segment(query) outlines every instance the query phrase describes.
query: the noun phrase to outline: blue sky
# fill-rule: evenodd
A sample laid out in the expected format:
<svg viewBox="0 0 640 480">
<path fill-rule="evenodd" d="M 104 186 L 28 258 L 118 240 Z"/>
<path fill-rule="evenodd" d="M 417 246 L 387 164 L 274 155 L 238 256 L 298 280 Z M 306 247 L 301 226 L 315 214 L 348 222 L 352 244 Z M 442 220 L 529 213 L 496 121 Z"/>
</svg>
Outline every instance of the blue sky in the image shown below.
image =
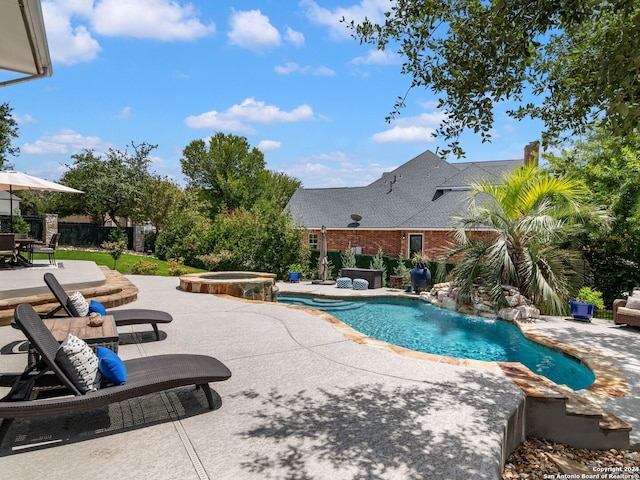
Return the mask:
<svg viewBox="0 0 640 480">
<path fill-rule="evenodd" d="M 336 187 L 365 185 L 424 151 L 447 147 L 444 139 L 433 139 L 430 135 L 444 113 L 435 109 L 437 97 L 427 90 L 412 90 L 401 115 L 390 124 L 384 122 L 398 96 L 405 94 L 411 79 L 400 74 L 402 59 L 392 51 L 380 52 L 351 38 L 340 18 L 381 20 L 389 0 L 298 0 L 228 1 L 138 0 L 130 3 L 119 0 L 58 0 L 42 2 L 54 76 L 0 89 L 0 102 L 9 102 L 19 126 L 20 137 L 14 143 L 22 152 L 13 161 L 15 169 L 56 181 L 65 170 L 71 156 L 85 148 L 101 153 L 109 148 L 124 149 L 132 142 L 158 144 L 153 153 L 153 170 L 184 185 L 180 164 L 183 149 L 194 139 L 206 139 L 216 132 L 246 136 L 251 146 L 263 150 L 267 167 L 299 178 L 305 187 Z M 468 156 L 461 161 L 522 159 L 524 145 L 539 138 L 541 129 L 537 122 L 512 120 L 503 113 L 507 106 L 497 106 L 492 144 L 482 144 L 478 135 L 465 134 L 460 141 Z"/>
</svg>

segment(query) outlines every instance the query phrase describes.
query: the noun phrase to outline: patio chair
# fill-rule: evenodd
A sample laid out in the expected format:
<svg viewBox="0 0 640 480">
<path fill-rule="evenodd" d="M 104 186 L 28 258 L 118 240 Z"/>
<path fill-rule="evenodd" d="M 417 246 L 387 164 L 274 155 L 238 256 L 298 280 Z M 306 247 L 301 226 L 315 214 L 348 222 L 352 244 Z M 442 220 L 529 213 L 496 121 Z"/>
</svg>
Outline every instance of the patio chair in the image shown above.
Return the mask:
<svg viewBox="0 0 640 480">
<path fill-rule="evenodd" d="M 170 323 L 174 318 L 168 313 L 163 311 L 148 309 L 128 309 L 116 310 L 108 309 L 105 314 L 113 316 L 117 326 L 122 326 L 144 324 L 150 324 L 155 332 L 156 339 L 160 341 L 160 336 L 158 326 L 159 323 Z M 64 289 L 53 274 L 49 272 L 44 274 L 44 281 L 60 304 L 57 308 L 42 317 L 45 318 L 52 318 L 59 310 L 64 309 L 67 315 L 65 316 L 76 317 L 81 316 L 72 302 Z"/>
<path fill-rule="evenodd" d="M 16 248 L 15 241 L 15 234 L 8 234 L 2 233 L 0 236 L 0 264 L 4 264 L 8 258 L 11 263 L 15 263 L 15 260 L 18 253 Z"/>
<path fill-rule="evenodd" d="M 204 391 L 210 410 L 215 409 L 215 404 L 209 383 L 227 380 L 231 375 L 230 370 L 220 361 L 210 356 L 191 354 L 170 354 L 145 357 L 125 360 L 126 380 L 123 385 L 103 386 L 97 390 L 82 394 L 71 379 L 56 361 L 56 354 L 61 346 L 48 329 L 30 304 L 21 304 L 15 310 L 14 319 L 33 347 L 38 350 L 42 360 L 39 364 L 25 371 L 10 393 L 0 401 L 0 416 L 3 420 L 0 430 L 5 432 L 8 425 L 16 418 L 44 416 L 80 412 L 129 399 L 174 388 L 192 385 Z M 21 395 L 20 389 L 24 384 L 28 387 L 30 379 L 35 383 L 50 376 L 65 387 L 63 395 L 51 398 L 27 400 L 28 395 Z M 10 398 L 19 398 L 13 402 Z"/>
<path fill-rule="evenodd" d="M 33 263 L 33 257 L 34 253 L 48 254 L 49 264 L 56 265 L 55 255 L 58 245 L 60 237 L 60 233 L 54 233 L 51 237 L 48 245 L 30 244 L 28 247 L 29 263 Z"/>
</svg>

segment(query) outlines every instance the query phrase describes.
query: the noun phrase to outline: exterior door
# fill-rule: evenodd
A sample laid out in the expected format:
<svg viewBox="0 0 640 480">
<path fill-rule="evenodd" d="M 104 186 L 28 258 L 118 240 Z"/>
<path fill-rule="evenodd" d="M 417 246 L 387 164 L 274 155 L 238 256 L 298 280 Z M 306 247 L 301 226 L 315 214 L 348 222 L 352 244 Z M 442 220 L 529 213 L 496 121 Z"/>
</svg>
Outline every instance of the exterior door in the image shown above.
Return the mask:
<svg viewBox="0 0 640 480">
<path fill-rule="evenodd" d="M 413 258 L 414 254 L 422 255 L 423 251 L 423 234 L 409 234 L 409 258 Z"/>
</svg>

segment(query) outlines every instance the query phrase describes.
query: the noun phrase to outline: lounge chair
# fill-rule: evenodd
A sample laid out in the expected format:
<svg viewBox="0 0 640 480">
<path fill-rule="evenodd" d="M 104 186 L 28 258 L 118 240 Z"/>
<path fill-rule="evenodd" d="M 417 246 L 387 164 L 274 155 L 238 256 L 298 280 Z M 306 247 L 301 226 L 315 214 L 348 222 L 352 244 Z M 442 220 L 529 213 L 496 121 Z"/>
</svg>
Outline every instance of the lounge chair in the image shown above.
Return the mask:
<svg viewBox="0 0 640 480">
<path fill-rule="evenodd" d="M 107 315 L 112 315 L 117 326 L 122 326 L 144 324 L 151 324 L 155 333 L 156 339 L 160 340 L 158 325 L 160 323 L 170 323 L 174 318 L 168 313 L 163 311 L 148 309 L 124 309 L 120 310 L 107 310 Z M 73 317 L 81 316 L 69 298 L 66 292 L 52 273 L 44 273 L 44 280 L 47 285 L 60 304 L 57 308 L 45 315 L 44 318 L 49 318 L 55 315 L 59 310 L 64 309 L 67 315 Z"/>
<path fill-rule="evenodd" d="M 0 403 L 0 416 L 3 420 L 1 431 L 5 431 L 14 418 L 32 417 L 73 413 L 88 410 L 121 401 L 178 387 L 193 385 L 203 390 L 210 409 L 214 410 L 215 404 L 209 383 L 227 380 L 232 374 L 225 365 L 213 357 L 193 354 L 169 354 L 137 358 L 123 361 L 126 368 L 126 382 L 122 385 L 108 386 L 83 394 L 79 390 L 56 362 L 56 354 L 60 346 L 30 304 L 21 304 L 15 310 L 14 319 L 17 326 L 22 330 L 29 341 L 38 351 L 43 360 L 34 368 L 26 370 L 20 378 L 26 384 L 30 378 L 41 380 L 51 377 L 66 388 L 62 390 L 64 396 L 43 399 L 8 401 L 6 396 Z M 12 390 L 16 397 L 20 396 L 18 390 Z"/>
</svg>

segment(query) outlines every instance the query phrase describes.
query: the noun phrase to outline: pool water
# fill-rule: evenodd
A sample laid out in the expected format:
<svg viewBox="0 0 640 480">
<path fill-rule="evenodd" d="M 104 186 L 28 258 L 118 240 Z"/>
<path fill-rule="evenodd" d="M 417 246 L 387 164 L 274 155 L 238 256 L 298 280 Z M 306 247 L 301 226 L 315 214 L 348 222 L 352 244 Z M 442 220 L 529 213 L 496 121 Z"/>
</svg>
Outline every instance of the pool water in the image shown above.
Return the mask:
<svg viewBox="0 0 640 480">
<path fill-rule="evenodd" d="M 279 294 L 278 302 L 299 305 L 327 312 L 363 334 L 393 344 L 417 351 L 460 358 L 501 362 L 520 362 L 536 373 L 544 376 L 558 384 L 565 384 L 575 390 L 586 388 L 594 382 L 595 377 L 588 367 L 574 358 L 531 341 L 524 336 L 518 327 L 508 322 L 461 314 L 434 306 L 426 302 L 399 298 L 338 299 L 287 294 Z"/>
</svg>

